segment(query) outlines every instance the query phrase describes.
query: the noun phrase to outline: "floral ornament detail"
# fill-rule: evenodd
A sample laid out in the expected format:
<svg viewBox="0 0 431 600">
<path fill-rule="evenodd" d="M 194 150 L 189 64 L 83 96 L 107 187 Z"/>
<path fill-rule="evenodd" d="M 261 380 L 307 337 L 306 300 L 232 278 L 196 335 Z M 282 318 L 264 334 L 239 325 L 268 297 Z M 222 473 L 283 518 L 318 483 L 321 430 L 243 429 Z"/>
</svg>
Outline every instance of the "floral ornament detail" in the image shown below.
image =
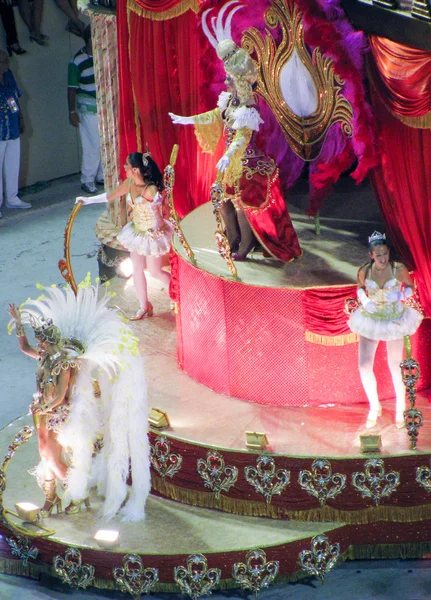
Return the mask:
<svg viewBox="0 0 431 600">
<path fill-rule="evenodd" d="M 394 491 L 400 482 L 400 473 L 392 471 L 385 474 L 384 461 L 381 459 L 369 459 L 364 464 L 364 472 L 354 472 L 352 475 L 352 484 L 356 490 L 360 492 L 363 498 L 369 497 L 375 502 L 376 506 L 379 506 L 381 499 L 390 496 Z"/>
<path fill-rule="evenodd" d="M 411 357 L 411 347 L 410 336 L 405 336 L 404 341 L 407 357 L 400 365 L 402 379 L 406 389 L 410 404 L 410 409 L 404 411 L 404 419 L 408 435 L 409 435 L 412 449 L 416 449 L 420 426 L 421 428 L 423 424 L 423 413 L 415 407 L 416 395 L 416 384 L 420 377 L 420 367 L 418 362 Z"/>
<path fill-rule="evenodd" d="M 279 571 L 279 561 L 267 561 L 265 552 L 260 549 L 251 550 L 246 554 L 246 563 L 235 563 L 233 566 L 232 576 L 236 583 L 240 585 L 242 589 L 248 589 L 252 591 L 256 597 L 262 588 L 266 588 L 273 583 Z"/>
<path fill-rule="evenodd" d="M 245 478 L 248 483 L 253 486 L 256 492 L 263 495 L 267 504 L 270 504 L 273 496 L 281 494 L 290 482 L 290 471 L 283 469 L 276 470 L 275 462 L 273 458 L 262 454 L 257 460 L 257 468 L 253 466 L 249 466 L 245 467 Z"/>
<path fill-rule="evenodd" d="M 428 493 L 431 493 L 431 471 L 430 467 L 424 465 L 416 468 L 416 481 L 422 486 L 423 486 Z"/>
<path fill-rule="evenodd" d="M 216 499 L 219 499 L 221 491 L 228 492 L 231 487 L 235 484 L 238 478 L 238 469 L 233 466 L 226 466 L 223 456 L 217 451 L 208 450 L 206 460 L 202 459 L 198 459 L 197 464 L 197 472 L 204 481 L 204 486 L 211 489 L 215 494 Z"/>
<path fill-rule="evenodd" d="M 22 560 L 23 567 L 26 567 L 29 559 L 36 559 L 40 551 L 35 547 L 30 545 L 30 540 L 24 536 L 17 535 L 14 537 L 5 537 L 6 541 L 10 547 L 12 555 L 16 556 Z"/>
<path fill-rule="evenodd" d="M 35 427 L 31 426 L 24 426 L 15 436 L 13 441 L 8 447 L 8 449 L 2 464 L 0 468 L 0 510 L 4 518 L 4 513 L 5 513 L 3 505 L 3 494 L 6 488 L 6 472 L 8 465 L 10 461 L 14 455 L 16 450 L 32 436 L 36 431 Z"/>
<path fill-rule="evenodd" d="M 335 566 L 340 554 L 340 545 L 337 543 L 330 545 L 327 535 L 320 534 L 312 538 L 311 543 L 311 550 L 304 550 L 299 553 L 299 563 L 302 570 L 309 575 L 318 577 L 323 585 L 326 574 L 330 572 Z"/>
<path fill-rule="evenodd" d="M 213 213 L 215 217 L 217 226 L 215 236 L 219 252 L 221 256 L 226 262 L 230 272 L 234 278 L 237 278 L 237 269 L 231 257 L 231 252 L 228 240 L 224 232 L 224 227 L 221 212 L 221 208 L 224 202 L 224 194 L 221 182 L 221 175 L 219 172 L 216 182 L 211 185 L 210 192 L 210 196 L 213 207 Z"/>
<path fill-rule="evenodd" d="M 117 585 L 121 592 L 128 593 L 135 598 L 139 598 L 141 594 L 149 593 L 153 587 L 159 580 L 159 572 L 157 568 L 143 567 L 142 559 L 138 556 L 133 554 L 124 555 L 123 562 L 123 567 L 115 567 L 113 570 L 113 577 Z"/>
<path fill-rule="evenodd" d="M 170 453 L 170 441 L 164 436 L 158 436 L 155 440 L 153 445 L 150 446 L 150 457 L 151 465 L 164 481 L 168 477 L 173 478 L 176 473 L 181 469 L 183 458 L 182 456 L 174 453 Z"/>
<path fill-rule="evenodd" d="M 202 596 L 211 594 L 215 586 L 219 584 L 221 575 L 221 570 L 217 568 L 208 569 L 208 565 L 206 557 L 201 554 L 190 555 L 187 559 L 187 567 L 179 566 L 174 568 L 174 578 L 179 587 L 181 592 L 190 596 L 192 600 L 196 600 Z"/>
<path fill-rule="evenodd" d="M 324 506 L 328 499 L 332 499 L 342 492 L 346 485 L 346 476 L 340 473 L 332 474 L 332 467 L 330 462 L 325 459 L 317 459 L 313 461 L 311 471 L 307 470 L 301 470 L 298 477 L 298 482 L 301 488 L 305 490 L 310 495 L 318 499 L 320 506 Z"/>
<path fill-rule="evenodd" d="M 80 588 L 84 589 L 94 581 L 94 575 L 95 567 L 87 564 L 82 564 L 82 559 L 81 552 L 76 548 L 68 548 L 65 553 L 64 557 L 60 555 L 55 556 L 53 562 L 55 571 L 59 575 L 62 582 L 68 584 L 74 588 Z"/>
</svg>

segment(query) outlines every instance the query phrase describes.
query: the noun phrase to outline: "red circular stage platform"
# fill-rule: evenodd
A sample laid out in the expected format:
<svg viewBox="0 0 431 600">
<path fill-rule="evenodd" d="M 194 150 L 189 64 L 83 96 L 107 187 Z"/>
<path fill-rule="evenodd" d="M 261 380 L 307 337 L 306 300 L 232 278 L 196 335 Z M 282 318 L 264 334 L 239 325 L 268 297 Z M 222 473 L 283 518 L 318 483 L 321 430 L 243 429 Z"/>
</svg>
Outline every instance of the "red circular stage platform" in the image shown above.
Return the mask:
<svg viewBox="0 0 431 600">
<path fill-rule="evenodd" d="M 189 262 L 176 241 L 176 250 L 179 256 L 179 290 L 178 351 L 180 365 L 191 377 L 219 393 L 261 403 L 281 406 L 338 405 L 367 402 L 360 380 L 357 365 L 357 339 L 347 328 L 347 316 L 344 312 L 344 300 L 356 295 L 356 268 L 366 256 L 366 249 L 345 232 L 331 231 L 323 233 L 322 238 L 316 238 L 310 221 L 294 222 L 300 233 L 304 255 L 287 266 L 256 252 L 245 263 L 237 263 L 240 282 L 231 279 L 227 266 L 218 254 L 211 226 L 215 228 L 210 206 L 206 204 L 193 211 L 181 223 L 186 238 L 195 252 L 196 267 Z M 431 351 L 431 324 L 426 319 L 412 340 L 413 356 L 421 363 L 422 373 L 419 390 L 431 386 L 431 371 L 426 364 Z M 392 397 L 394 393 L 385 355 L 385 346 L 381 344 L 377 354 L 375 366 L 381 400 Z"/>
</svg>

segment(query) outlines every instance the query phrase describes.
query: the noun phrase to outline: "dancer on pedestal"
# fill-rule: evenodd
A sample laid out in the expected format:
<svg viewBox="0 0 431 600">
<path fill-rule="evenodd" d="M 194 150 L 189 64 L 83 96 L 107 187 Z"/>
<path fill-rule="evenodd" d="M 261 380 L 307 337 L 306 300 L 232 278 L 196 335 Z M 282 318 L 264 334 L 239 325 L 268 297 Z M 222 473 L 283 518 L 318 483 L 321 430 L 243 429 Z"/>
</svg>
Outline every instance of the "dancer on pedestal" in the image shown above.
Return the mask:
<svg viewBox="0 0 431 600">
<path fill-rule="evenodd" d="M 227 148 L 217 165 L 223 186 L 224 198 L 222 213 L 233 260 L 243 261 L 256 244 L 256 237 L 268 254 L 285 262 L 301 255 L 301 249 L 281 192 L 278 168 L 274 160 L 257 148 L 255 138 L 262 120 L 259 113 L 258 99 L 253 90 L 257 77 L 255 65 L 249 55 L 231 40 L 230 26 L 232 15 L 242 6 L 236 6 L 228 15 L 223 27 L 224 12 L 235 2 L 229 2 L 221 10 L 211 33 L 205 21 L 210 10 L 203 13 L 202 22 L 204 31 L 223 63 L 226 73 L 226 83 L 228 91 L 220 94 L 216 110 L 186 118 L 169 113 L 174 124 L 194 124 L 196 135 L 204 151 L 214 152 L 222 133 Z"/>
<path fill-rule="evenodd" d="M 146 434 L 148 411 L 143 363 L 138 351 L 136 339 L 116 313 L 107 308 L 108 296 L 99 301 L 97 288 L 86 286 L 78 290 L 77 296 L 69 289 L 46 288 L 42 297 L 35 301 L 29 300 L 19 309 L 11 303 L 8 311 L 15 323 L 20 349 L 29 356 L 40 361 L 36 378 L 37 390 L 30 408 L 37 428 L 41 461 L 34 471 L 45 496 L 45 503 L 41 511 L 43 517 L 50 516 L 54 507 L 61 513 L 61 500 L 57 493 L 57 484 L 63 485 L 72 500 L 64 512 L 71 514 L 78 513 L 84 503 L 88 509 L 90 487 L 97 484 L 98 492 L 105 497 L 102 510 L 104 519 L 110 519 L 119 511 L 124 520 L 137 521 L 145 516 L 145 503 L 150 489 L 149 448 Z M 30 346 L 22 323 L 29 323 L 34 330 L 37 346 Z M 131 488 L 126 484 L 131 467 L 133 482 Z M 95 391 L 94 381 L 97 377 L 99 393 Z"/>
<path fill-rule="evenodd" d="M 108 195 L 105 193 L 90 197 L 77 197 L 76 202 L 81 201 L 85 204 L 109 202 L 126 194 L 127 204 L 132 210 L 132 221 L 126 224 L 117 237 L 118 241 L 129 251 L 133 267 L 133 279 L 140 306 L 135 316 L 129 320 L 141 320 L 146 316 L 151 317 L 153 313 L 153 306 L 148 299 L 146 278 L 144 270 L 147 266 L 151 275 L 161 281 L 168 291 L 170 280 L 170 274 L 163 269 L 163 256 L 169 252 L 173 229 L 172 225 L 162 217 L 163 190 L 162 175 L 158 167 L 148 152 L 144 153 L 134 152 L 127 157 L 124 167 L 126 171 L 127 179 L 115 190 Z"/>
<path fill-rule="evenodd" d="M 406 408 L 405 398 L 406 394 L 405 387 L 401 377 L 400 364 L 403 359 L 403 336 L 414 334 L 421 323 L 422 314 L 401 302 L 412 295 L 414 284 L 405 265 L 401 263 L 390 260 L 390 252 L 385 235 L 376 231 L 369 238 L 369 255 L 371 260 L 358 270 L 358 298 L 361 305 L 350 317 L 348 324 L 352 331 L 360 335 L 359 346 L 359 368 L 361 380 L 370 404 L 366 427 L 370 428 L 376 425 L 378 417 L 381 413 L 381 406 L 378 397 L 376 378 L 373 371 L 374 359 L 379 341 L 386 341 L 387 359 L 396 395 L 396 425 L 400 428 L 404 426 L 403 412 Z"/>
</svg>

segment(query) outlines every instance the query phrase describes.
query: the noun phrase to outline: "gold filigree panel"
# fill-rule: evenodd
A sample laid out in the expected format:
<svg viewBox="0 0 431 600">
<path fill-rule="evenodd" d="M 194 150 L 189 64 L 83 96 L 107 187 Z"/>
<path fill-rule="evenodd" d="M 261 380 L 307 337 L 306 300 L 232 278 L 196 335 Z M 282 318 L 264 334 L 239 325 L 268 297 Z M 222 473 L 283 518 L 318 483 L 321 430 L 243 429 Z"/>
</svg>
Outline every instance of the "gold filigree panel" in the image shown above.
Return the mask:
<svg viewBox="0 0 431 600">
<path fill-rule="evenodd" d="M 311 55 L 304 42 L 302 15 L 292 1 L 275 0 L 265 14 L 265 22 L 268 27 L 265 38 L 256 28 L 250 28 L 243 34 L 242 46 L 254 59 L 258 74 L 257 91 L 269 106 L 276 117 L 292 150 L 303 160 L 311 161 L 317 158 L 330 127 L 339 122 L 346 136 L 352 136 L 352 123 L 353 113 L 351 105 L 342 93 L 343 81 L 338 77 L 333 68 L 333 60 L 324 58 L 317 47 Z M 281 79 L 283 71 L 294 56 L 300 61 L 302 72 L 307 71 L 315 87 L 317 104 L 315 110 L 307 116 L 299 116 L 290 108 L 283 94 Z M 278 46 L 269 29 L 281 28 L 282 38 Z"/>
</svg>

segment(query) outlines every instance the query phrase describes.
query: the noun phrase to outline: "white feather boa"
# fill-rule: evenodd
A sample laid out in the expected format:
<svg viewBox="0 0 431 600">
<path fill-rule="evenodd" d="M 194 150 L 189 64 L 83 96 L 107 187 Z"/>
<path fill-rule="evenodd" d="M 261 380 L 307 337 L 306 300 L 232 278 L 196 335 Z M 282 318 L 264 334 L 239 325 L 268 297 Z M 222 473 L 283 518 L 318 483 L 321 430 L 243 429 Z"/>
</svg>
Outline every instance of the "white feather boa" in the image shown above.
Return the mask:
<svg viewBox="0 0 431 600">
<path fill-rule="evenodd" d="M 86 350 L 79 360 L 80 368 L 70 397 L 71 407 L 69 419 L 58 436 L 59 442 L 72 456 L 67 483 L 67 490 L 73 500 L 83 499 L 92 485 L 97 485 L 98 492 L 105 497 L 102 510 L 104 519 L 109 520 L 120 510 L 123 520 L 136 521 L 144 517 L 146 500 L 150 490 L 147 390 L 142 357 L 138 353 L 136 340 L 128 326 L 123 323 L 117 313 L 107 308 L 108 296 L 98 300 L 98 288 L 86 287 L 79 290 L 76 298 L 71 289 L 45 288 L 45 296 L 36 301 L 28 301 L 22 309 L 22 321 L 28 322 L 30 315 L 52 319 L 60 329 L 63 337 L 75 337 L 85 344 Z M 93 458 L 93 445 L 99 435 L 103 435 L 103 450 Z M 92 379 L 98 379 L 102 396 L 95 398 Z M 130 468 L 132 475 L 132 486 L 127 485 Z"/>
</svg>

